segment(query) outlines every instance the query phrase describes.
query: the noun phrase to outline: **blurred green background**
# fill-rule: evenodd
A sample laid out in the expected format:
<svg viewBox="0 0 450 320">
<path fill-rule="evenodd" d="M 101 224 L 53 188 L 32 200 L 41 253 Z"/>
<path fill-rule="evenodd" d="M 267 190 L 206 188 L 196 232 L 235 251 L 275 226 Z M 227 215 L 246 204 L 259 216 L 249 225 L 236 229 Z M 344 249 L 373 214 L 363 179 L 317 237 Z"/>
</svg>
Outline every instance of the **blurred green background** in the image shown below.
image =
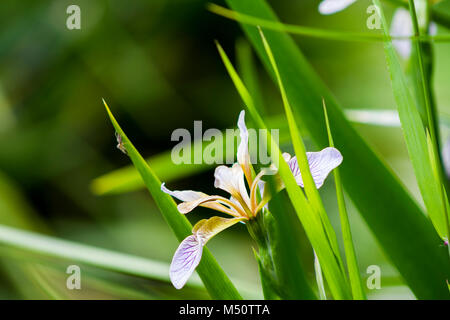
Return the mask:
<svg viewBox="0 0 450 320">
<path fill-rule="evenodd" d="M 208 12 L 205 0 L 169 0 L 23 1 L 2 0 L 0 8 L 0 224 L 39 232 L 77 242 L 169 263 L 178 244 L 146 190 L 100 196 L 93 192 L 92 181 L 99 176 L 130 164 L 129 158 L 116 149 L 115 135 L 100 100 L 105 98 L 130 139 L 146 158 L 171 149 L 176 144 L 170 141 L 171 132 L 177 128 L 193 129 L 193 120 L 203 120 L 203 128 L 234 128 L 242 104 L 219 58 L 214 43 L 216 38 L 232 56 L 237 42 L 245 40 L 237 24 Z M 180 291 L 173 289 L 169 283 L 106 271 L 65 259 L 49 258 L 0 244 L 0 299 L 25 299 L 208 298 L 203 288 L 192 286 Z M 300 48 L 343 106 L 349 109 L 395 109 L 382 44 L 332 41 L 295 37 Z M 261 298 L 258 273 L 252 250 L 253 243 L 242 224 L 220 234 L 208 245 L 220 264 L 237 285 L 246 288 L 247 297 Z M 284 22 L 346 31 L 371 32 L 366 27 L 368 1 L 360 1 L 341 13 L 331 16 L 321 16 L 317 11 L 318 0 L 268 1 Z M 413 298 L 355 210 L 351 208 L 350 215 L 360 267 L 365 276 L 368 265 L 380 265 L 382 273 L 381 290 L 367 290 L 369 298 Z M 400 129 L 355 124 L 358 130 L 393 169 L 417 198 L 417 188 Z M 436 67 L 434 77 L 434 86 L 439 112 L 449 113 L 450 94 L 446 77 L 450 72 L 450 44 L 441 43 L 434 46 Z M 269 115 L 278 115 L 283 111 L 279 94 L 260 63 L 256 62 L 265 109 Z M 207 171 L 171 181 L 169 187 L 214 193 L 212 168 Z M 333 187 L 330 178 L 321 192 L 336 230 L 340 230 Z M 82 290 L 66 290 L 66 267 L 72 264 L 80 265 L 82 272 Z M 68 30 L 66 7 L 76 3 L 81 9 L 81 30 Z M 299 251 L 310 261 L 307 272 L 313 282 L 312 251 L 302 235 Z M 188 215 L 192 222 L 210 216 L 208 210 L 200 209 Z M 392 15 L 394 7 L 386 6 L 387 12 Z M 290 145 L 282 145 L 283 150 L 291 151 Z"/>
</svg>

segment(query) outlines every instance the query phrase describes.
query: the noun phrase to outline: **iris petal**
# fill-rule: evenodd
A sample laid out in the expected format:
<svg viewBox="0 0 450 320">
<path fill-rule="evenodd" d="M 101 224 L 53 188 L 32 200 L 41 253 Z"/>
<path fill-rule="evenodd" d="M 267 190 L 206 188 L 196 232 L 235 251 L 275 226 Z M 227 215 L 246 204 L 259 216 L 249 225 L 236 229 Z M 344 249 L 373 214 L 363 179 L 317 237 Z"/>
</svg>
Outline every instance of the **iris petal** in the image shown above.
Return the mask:
<svg viewBox="0 0 450 320">
<path fill-rule="evenodd" d="M 162 191 L 183 202 L 178 205 L 178 211 L 183 214 L 187 214 L 198 206 L 201 206 L 229 214 L 233 216 L 238 216 L 242 214 L 242 212 L 239 212 L 240 207 L 235 207 L 229 200 L 223 197 L 219 196 L 210 196 L 204 193 L 190 190 L 180 191 L 176 190 L 172 191 L 165 187 L 165 183 L 162 183 L 161 188 Z"/>
<path fill-rule="evenodd" d="M 236 162 L 231 168 L 223 165 L 217 167 L 214 174 L 215 178 L 214 186 L 228 192 L 235 198 L 240 201 L 239 196 L 245 203 L 249 208 L 250 201 L 245 185 L 244 177 L 242 167 Z"/>
<path fill-rule="evenodd" d="M 329 147 L 317 152 L 308 152 L 306 153 L 311 173 L 312 176 L 317 188 L 320 188 L 323 184 L 326 178 L 331 171 L 342 163 L 343 158 L 340 152 L 335 148 Z M 298 163 L 296 157 L 294 156 L 287 162 L 298 184 L 302 187 L 304 186 Z"/>
<path fill-rule="evenodd" d="M 355 2 L 357 1 L 355 0 L 323 0 L 319 5 L 319 12 L 324 15 L 328 15 L 336 13 L 343 10 Z"/>
<path fill-rule="evenodd" d="M 248 219 L 244 218 L 227 218 L 215 216 L 208 219 L 203 219 L 198 222 L 194 227 L 192 231 L 198 238 L 203 244 L 210 240 L 213 236 L 237 223 Z"/>
<path fill-rule="evenodd" d="M 200 262 L 204 244 L 218 233 L 231 226 L 239 222 L 246 220 L 245 218 L 233 218 L 229 219 L 221 217 L 212 217 L 212 218 L 200 220 L 194 227 L 192 231 L 193 234 L 184 239 L 180 244 L 173 257 L 169 272 L 171 281 L 175 288 L 180 289 L 183 287 L 194 271 Z"/>
<path fill-rule="evenodd" d="M 184 201 L 194 201 L 204 197 L 208 195 L 207 194 L 200 192 L 190 190 L 186 190 L 182 191 L 176 190 L 172 191 L 165 187 L 165 183 L 161 183 L 161 190 L 166 193 L 179 200 Z"/>
<path fill-rule="evenodd" d="M 210 196 L 206 195 L 203 197 L 193 201 L 183 202 L 178 205 L 178 209 L 180 213 L 185 214 L 189 213 L 190 212 L 197 207 L 201 205 L 207 207 L 221 211 L 216 207 L 218 206 L 222 206 L 222 204 L 218 202 L 221 201 L 225 203 L 229 203 L 227 199 L 221 196 Z"/>
<path fill-rule="evenodd" d="M 240 165 L 245 167 L 249 165 L 250 157 L 249 158 L 248 143 L 249 137 L 248 130 L 245 123 L 245 112 L 243 109 L 239 115 L 238 122 L 238 126 L 240 133 L 240 143 L 238 147 L 237 154 L 237 160 Z"/>
<path fill-rule="evenodd" d="M 395 12 L 392 20 L 390 32 L 391 36 L 411 36 L 413 31 L 412 21 L 410 16 L 409 11 L 403 8 L 398 8 Z M 411 53 L 411 49 L 412 45 L 410 40 L 393 40 L 392 42 L 395 48 L 400 55 L 405 59 L 409 58 Z"/>
<path fill-rule="evenodd" d="M 252 182 L 252 168 L 250 159 L 249 148 L 249 133 L 245 123 L 245 112 L 243 109 L 239 115 L 238 123 L 237 123 L 240 133 L 240 143 L 238 147 L 237 154 L 237 161 L 241 166 L 244 172 L 246 178 L 250 186 Z"/>
<path fill-rule="evenodd" d="M 257 212 L 256 210 L 258 206 L 257 201 L 257 190 L 260 185 L 259 183 L 262 182 L 261 179 L 264 175 L 272 175 L 276 174 L 278 170 L 277 169 L 273 164 L 272 166 L 265 168 L 263 168 L 260 172 L 255 178 L 251 187 L 250 192 L 250 198 L 252 207 L 252 211 L 255 213 Z"/>
<path fill-rule="evenodd" d="M 395 11 L 392 20 L 390 32 L 391 36 L 407 37 L 413 35 L 413 28 L 412 21 L 410 15 L 409 10 L 402 8 L 400 8 Z M 394 46 L 397 51 L 404 59 L 408 59 L 411 53 L 412 49 L 412 45 L 411 40 L 406 39 L 404 40 L 393 40 L 392 42 Z M 429 26 L 429 34 L 433 36 L 437 34 L 437 25 L 432 21 Z M 417 6 L 415 11 L 419 12 L 419 8 Z"/>
<path fill-rule="evenodd" d="M 172 283 L 176 289 L 180 289 L 183 287 L 198 265 L 201 259 L 203 249 L 203 245 L 196 235 L 191 235 L 184 239 L 180 244 L 173 257 L 169 272 L 170 278 Z"/>
</svg>

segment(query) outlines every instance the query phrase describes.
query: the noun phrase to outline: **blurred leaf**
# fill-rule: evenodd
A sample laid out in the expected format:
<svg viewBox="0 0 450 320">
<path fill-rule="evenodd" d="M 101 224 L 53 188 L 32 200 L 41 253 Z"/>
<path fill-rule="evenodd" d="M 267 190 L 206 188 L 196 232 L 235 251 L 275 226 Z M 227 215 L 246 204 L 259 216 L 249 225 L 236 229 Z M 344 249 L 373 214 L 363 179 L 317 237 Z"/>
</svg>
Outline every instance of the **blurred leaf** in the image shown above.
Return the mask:
<svg viewBox="0 0 450 320">
<path fill-rule="evenodd" d="M 0 172 L 0 224 L 7 224 L 13 226 L 30 230 L 41 230 L 48 231 L 48 228 L 42 223 L 11 180 Z M 41 277 L 36 277 L 36 266 L 28 261 L 21 263 L 8 259 L 2 259 L 0 263 L 2 270 L 3 268 L 8 276 L 8 279 L 22 298 L 31 299 L 31 298 L 52 299 L 57 299 L 61 297 L 54 292 L 52 284 Z"/>
<path fill-rule="evenodd" d="M 78 243 L 15 228 L 0 225 L 0 243 L 9 247 L 22 250 L 29 253 L 33 253 L 38 255 L 36 258 L 29 255 L 24 257 L 19 256 L 15 251 L 13 256 L 9 251 L 0 255 L 12 256 L 13 259 L 22 260 L 35 264 L 40 263 L 44 263 L 54 267 L 57 261 L 45 262 L 42 257 L 61 259 L 81 263 L 85 265 L 130 275 L 142 278 L 156 280 L 166 282 L 170 282 L 169 275 L 169 265 L 166 263 L 123 253 L 113 251 L 93 246 Z M 253 287 L 241 281 L 239 284 L 240 289 L 250 298 L 257 297 Z M 199 277 L 193 275 L 186 286 L 197 289 L 203 288 L 203 285 Z"/>
<path fill-rule="evenodd" d="M 0 225 L 0 242 L 6 245 L 12 246 L 48 256 L 72 260 L 102 268 L 146 278 L 155 279 L 165 281 L 169 280 L 168 266 L 167 264 L 122 253 L 119 253 L 100 248 L 76 243 L 48 236 L 14 228 Z M 198 287 L 202 285 L 196 278 L 190 282 Z"/>
<path fill-rule="evenodd" d="M 262 27 L 265 29 L 281 32 L 291 33 L 298 35 L 323 39 L 341 41 L 383 42 L 383 39 L 380 34 L 372 33 L 357 33 L 337 31 L 326 29 L 321 29 L 282 23 L 268 19 L 264 19 L 251 14 L 245 14 L 241 12 L 233 11 L 214 4 L 209 4 L 208 9 L 212 12 L 225 17 L 245 24 Z M 432 40 L 436 42 L 443 41 L 447 41 L 450 39 L 450 35 L 425 36 L 425 35 L 420 38 L 428 41 Z M 393 39 L 408 39 L 412 37 L 397 36 Z"/>
<path fill-rule="evenodd" d="M 431 6 L 431 10 L 430 10 L 432 20 L 448 28 L 450 28 L 450 1 L 448 0 L 443 0 Z M 388 2 L 392 4 L 406 8 L 408 7 L 408 1 L 406 0 L 385 0 L 383 1 Z"/>
<path fill-rule="evenodd" d="M 391 77 L 394 94 L 398 108 L 399 115 L 409 155 L 411 159 L 418 184 L 428 213 L 436 229 L 441 237 L 445 237 L 446 233 L 445 222 L 443 213 L 444 209 L 443 202 L 441 197 L 440 186 L 439 182 L 434 179 L 434 175 L 429 173 L 432 167 L 428 151 L 427 140 L 424 127 L 416 104 L 407 86 L 405 77 L 402 70 L 394 48 L 388 34 L 386 22 L 382 13 L 383 28 L 386 38 L 385 47 L 386 57 Z M 380 10 L 379 2 L 374 0 Z"/>
<path fill-rule="evenodd" d="M 120 169 L 115 170 L 93 180 L 91 186 L 92 191 L 97 195 L 116 194 L 133 191 L 141 188 L 145 186 L 144 182 L 139 174 L 133 166 L 128 166 Z M 176 165 L 171 159 L 171 152 L 166 152 L 153 156 L 146 160 L 147 162 L 152 164 L 152 167 L 157 175 L 166 182 L 172 181 L 176 179 L 180 179 L 194 175 L 201 172 L 205 171 L 212 166 L 204 163 L 200 164 L 196 164 Z M 199 142 L 194 142 L 195 144 Z"/>
<path fill-rule="evenodd" d="M 450 28 L 450 0 L 444 0 L 434 4 L 431 8 L 431 12 L 432 20 L 446 27 L 446 28 Z"/>
<path fill-rule="evenodd" d="M 344 111 L 346 116 L 348 120 L 355 123 L 364 124 L 383 127 L 401 127 L 400 119 L 399 118 L 397 109 L 345 109 Z M 440 125 L 450 129 L 450 116 L 441 112 L 438 116 Z"/>
<path fill-rule="evenodd" d="M 385 109 L 380 110 L 366 109 L 345 109 L 345 115 L 349 121 L 362 124 L 366 124 L 385 127 L 401 127 L 400 121 L 397 110 Z"/>
<path fill-rule="evenodd" d="M 112 171 L 101 176 L 93 180 L 91 186 L 92 191 L 97 195 L 118 194 L 138 190 L 145 186 L 144 182 L 139 174 L 133 166 L 128 166 L 123 168 Z M 199 173 L 209 170 L 217 164 L 208 164 L 204 162 L 200 164 L 190 163 L 192 164 L 176 164 L 172 161 L 171 152 L 167 151 L 144 160 L 148 163 L 151 163 L 152 168 L 157 176 L 162 180 L 167 182 L 192 176 Z M 280 144 L 289 141 L 289 136 L 284 118 L 279 116 L 272 116 L 269 120 L 270 127 L 275 128 L 280 130 Z M 224 144 L 223 163 L 227 159 L 235 159 L 237 145 L 235 142 L 234 149 L 227 148 Z M 191 151 L 192 156 L 195 150 L 202 147 L 202 152 L 210 144 L 202 140 L 192 142 Z M 223 133 L 225 137 L 225 131 Z"/>
<path fill-rule="evenodd" d="M 317 256 L 314 251 L 314 263 L 316 280 L 318 288 L 320 299 L 321 300 L 327 300 L 324 283 L 323 276 L 319 260 Z"/>
<path fill-rule="evenodd" d="M 259 82 L 259 78 L 255 64 L 252 48 L 246 39 L 240 38 L 236 43 L 236 54 L 238 69 L 242 76 L 242 79 L 245 85 L 248 89 L 255 102 L 255 105 L 259 106 L 259 108 L 264 116 L 264 101 L 261 90 Z"/>
</svg>

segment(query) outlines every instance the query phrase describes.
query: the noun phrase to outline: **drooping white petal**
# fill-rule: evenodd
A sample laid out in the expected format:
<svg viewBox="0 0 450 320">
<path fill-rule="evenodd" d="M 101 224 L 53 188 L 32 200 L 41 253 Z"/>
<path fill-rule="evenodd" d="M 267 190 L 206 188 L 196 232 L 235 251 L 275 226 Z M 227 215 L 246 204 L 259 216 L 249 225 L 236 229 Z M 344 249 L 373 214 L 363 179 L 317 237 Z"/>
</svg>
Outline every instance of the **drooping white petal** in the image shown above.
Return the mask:
<svg viewBox="0 0 450 320">
<path fill-rule="evenodd" d="M 183 214 L 187 214 L 198 206 L 201 206 L 229 214 L 233 216 L 237 216 L 241 214 L 238 210 L 240 208 L 234 208 L 226 198 L 219 196 L 210 196 L 204 193 L 190 190 L 180 191 L 172 191 L 166 188 L 164 183 L 162 183 L 161 188 L 162 191 L 182 201 L 184 201 L 177 206 L 179 212 Z"/>
<path fill-rule="evenodd" d="M 227 199 L 221 196 L 210 196 L 206 195 L 203 197 L 193 201 L 189 201 L 180 203 L 177 207 L 179 212 L 183 214 L 187 214 L 199 206 L 202 206 L 220 211 L 228 213 L 232 210 L 227 207 L 223 206 L 223 204 L 229 205 L 231 203 Z M 225 211 L 223 210 L 228 209 Z"/>
<path fill-rule="evenodd" d="M 241 197 L 245 203 L 249 206 L 249 197 L 245 186 L 243 170 L 239 164 L 235 163 L 232 167 L 223 166 L 218 166 L 215 171 L 214 175 L 215 179 L 214 186 L 228 192 L 239 201 L 238 197 Z"/>
<path fill-rule="evenodd" d="M 190 190 L 179 191 L 177 190 L 172 191 L 165 187 L 165 183 L 161 183 L 161 190 L 166 193 L 177 199 L 181 201 L 194 201 L 202 198 L 206 196 L 208 196 L 204 193 Z"/>
<path fill-rule="evenodd" d="M 340 152 L 335 148 L 329 147 L 317 152 L 308 152 L 306 153 L 311 173 L 312 176 L 317 188 L 320 188 L 323 184 L 326 178 L 331 171 L 342 163 L 343 158 Z M 288 161 L 288 164 L 296 180 L 298 185 L 302 187 L 304 186 L 298 163 L 295 156 Z"/>
<path fill-rule="evenodd" d="M 413 30 L 412 21 L 410 16 L 409 11 L 403 8 L 398 8 L 395 12 L 392 20 L 390 32 L 391 36 L 411 36 Z M 393 40 L 392 42 L 397 51 L 401 56 L 401 57 L 405 59 L 409 58 L 411 51 L 411 40 Z"/>
<path fill-rule="evenodd" d="M 357 1 L 355 0 L 323 0 L 319 5 L 319 12 L 324 15 L 329 15 L 343 10 L 355 2 Z"/>
<path fill-rule="evenodd" d="M 191 235 L 184 239 L 180 244 L 173 257 L 169 272 L 170 278 L 172 283 L 176 289 L 180 289 L 183 287 L 198 265 L 201 259 L 203 249 L 203 245 L 196 235 Z"/>
</svg>

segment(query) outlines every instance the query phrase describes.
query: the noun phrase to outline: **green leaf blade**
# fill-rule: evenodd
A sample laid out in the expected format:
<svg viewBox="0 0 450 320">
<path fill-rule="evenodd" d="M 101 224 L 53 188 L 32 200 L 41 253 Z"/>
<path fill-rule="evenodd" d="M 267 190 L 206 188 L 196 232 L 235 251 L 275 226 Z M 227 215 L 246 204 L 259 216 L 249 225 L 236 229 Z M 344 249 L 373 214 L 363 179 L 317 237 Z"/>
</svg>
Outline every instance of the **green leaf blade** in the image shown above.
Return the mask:
<svg viewBox="0 0 450 320">
<path fill-rule="evenodd" d="M 191 234 L 192 226 L 186 217 L 179 213 L 175 203 L 170 196 L 161 191 L 161 182 L 135 148 L 122 130 L 105 102 L 104 103 L 109 117 L 117 133 L 122 137 L 122 141 L 124 146 L 134 165 L 138 171 L 165 219 L 179 241 L 181 241 L 186 237 Z M 197 268 L 197 271 L 205 286 L 213 299 L 241 299 L 241 296 L 232 283 L 218 264 L 206 246 L 203 251 L 202 260 Z"/>
<path fill-rule="evenodd" d="M 385 47 L 386 57 L 390 72 L 393 90 L 398 109 L 399 115 L 403 130 L 405 140 L 420 190 L 428 213 L 440 237 L 446 237 L 443 202 L 441 198 L 440 183 L 436 180 L 434 175 L 429 173 L 432 167 L 431 161 L 429 156 L 427 139 L 424 126 L 414 99 L 410 92 L 399 61 L 394 48 L 387 31 L 387 25 L 383 16 L 382 19 L 386 36 Z M 381 9 L 378 1 L 374 1 L 375 4 Z"/>
<path fill-rule="evenodd" d="M 346 207 L 343 188 L 339 171 L 339 167 L 334 170 L 335 183 L 337 199 L 343 237 L 345 254 L 346 258 L 349 277 L 353 298 L 359 300 L 366 300 L 366 297 L 362 283 L 361 276 L 357 260 L 351 232 L 350 224 Z M 334 143 L 328 118 L 325 102 L 323 100 L 323 105 L 328 136 L 330 147 L 334 147 Z"/>
</svg>

